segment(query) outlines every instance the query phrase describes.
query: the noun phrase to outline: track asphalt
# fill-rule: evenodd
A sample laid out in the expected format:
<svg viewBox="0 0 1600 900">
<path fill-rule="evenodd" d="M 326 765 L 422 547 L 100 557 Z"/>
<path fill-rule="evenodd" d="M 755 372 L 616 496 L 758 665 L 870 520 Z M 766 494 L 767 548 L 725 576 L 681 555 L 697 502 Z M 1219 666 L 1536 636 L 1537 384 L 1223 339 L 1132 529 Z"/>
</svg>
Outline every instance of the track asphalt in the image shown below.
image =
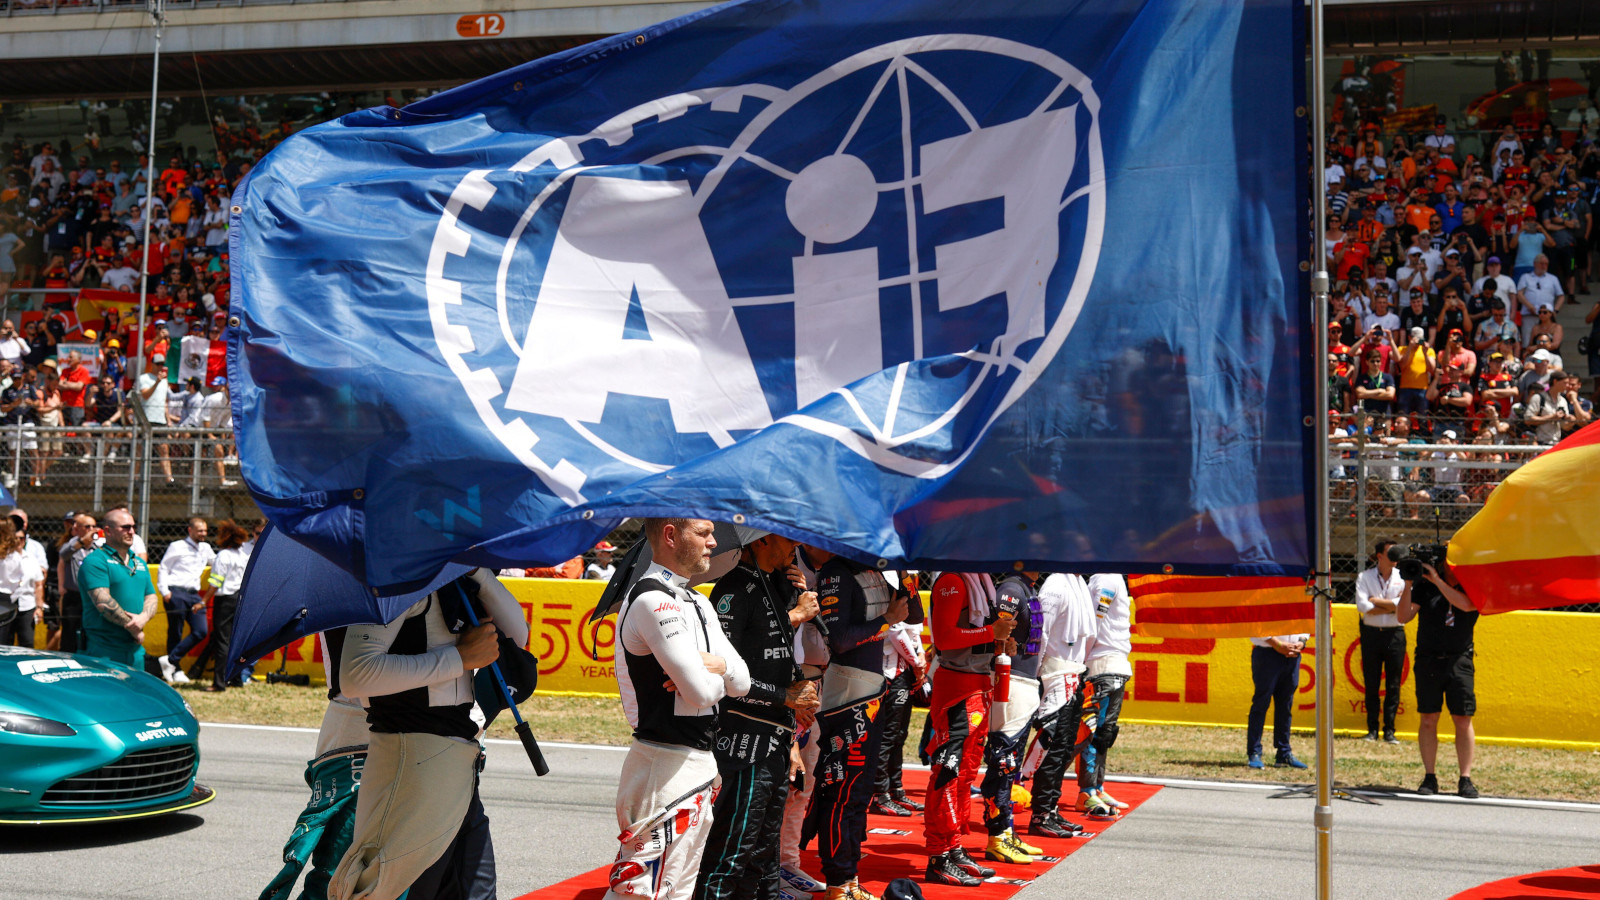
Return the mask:
<svg viewBox="0 0 1600 900">
<path fill-rule="evenodd" d="M 32 829 L 0 828 L 0 900 L 117 898 L 249 900 L 277 871 L 281 845 L 307 797 L 302 774 L 315 737 L 308 731 L 208 726 L 202 729 L 201 781 L 219 792 L 216 801 L 191 813 L 111 825 Z M 1306 798 L 1278 799 L 1256 786 L 1173 784 L 1020 893 L 1020 898 L 1069 896 L 1090 884 L 1089 895 L 1125 898 L 1303 898 L 1313 895 L 1312 804 Z M 1335 801 L 1335 898 L 1445 898 L 1481 883 L 1539 870 L 1600 863 L 1600 806 L 1538 805 L 1385 799 L 1380 806 Z M 483 782 L 483 799 L 493 823 L 502 897 L 513 897 L 609 862 L 615 850 L 614 791 L 623 755 L 618 749 L 546 744 L 552 774 L 536 779 L 518 745 L 493 742 Z"/>
</svg>

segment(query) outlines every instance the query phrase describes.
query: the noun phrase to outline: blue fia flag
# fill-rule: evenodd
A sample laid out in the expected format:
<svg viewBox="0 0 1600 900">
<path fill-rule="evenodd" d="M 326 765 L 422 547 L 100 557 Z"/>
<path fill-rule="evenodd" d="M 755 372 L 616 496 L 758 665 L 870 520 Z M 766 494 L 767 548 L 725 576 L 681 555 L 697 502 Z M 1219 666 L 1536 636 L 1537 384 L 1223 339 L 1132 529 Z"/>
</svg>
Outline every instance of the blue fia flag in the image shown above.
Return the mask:
<svg viewBox="0 0 1600 900">
<path fill-rule="evenodd" d="M 554 563 L 580 553 L 626 516 L 689 515 L 746 522 L 879 564 L 964 569 L 1007 567 L 1296 575 L 1310 566 L 1308 330 L 1297 265 L 1306 248 L 1301 25 L 1295 0 L 1186 4 L 1152 0 L 742 0 L 548 57 L 400 108 L 372 108 L 299 133 L 270 153 L 235 193 L 231 237 L 236 314 L 228 352 L 244 478 L 272 521 L 306 545 L 383 590 L 423 586 L 449 561 L 496 567 Z"/>
</svg>

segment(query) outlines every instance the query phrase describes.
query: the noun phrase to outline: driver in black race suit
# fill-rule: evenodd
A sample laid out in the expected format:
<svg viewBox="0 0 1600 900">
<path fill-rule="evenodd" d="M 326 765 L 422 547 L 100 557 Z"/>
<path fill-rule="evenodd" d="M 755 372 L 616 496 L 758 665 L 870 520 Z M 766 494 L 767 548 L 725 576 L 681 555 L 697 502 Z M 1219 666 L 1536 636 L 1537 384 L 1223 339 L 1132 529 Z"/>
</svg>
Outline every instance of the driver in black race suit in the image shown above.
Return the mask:
<svg viewBox="0 0 1600 900">
<path fill-rule="evenodd" d="M 750 669 L 750 690 L 744 697 L 725 699 L 720 705 L 714 753 L 722 782 L 714 804 L 714 814 L 694 896 L 719 900 L 779 900 L 779 844 L 789 780 L 803 769 L 795 739 L 796 710 L 810 717 L 819 705 L 815 683 L 802 677 L 794 663 L 791 607 L 814 615 L 817 608 L 815 593 L 798 591 L 787 574 L 796 542 L 770 533 L 747 543 L 735 568 L 717 581 L 710 594 L 721 627 Z"/>
<path fill-rule="evenodd" d="M 818 839 L 822 873 L 827 885 L 826 900 L 877 900 L 860 886 L 857 878 L 861 849 L 866 837 L 866 816 L 875 784 L 882 725 L 877 713 L 887 684 L 882 672 L 882 639 L 887 627 L 903 621 L 921 622 L 921 601 L 907 592 L 894 590 L 882 573 L 837 555 L 818 570 L 819 599 L 833 659 L 823 675 L 819 719 L 821 744 L 815 787 L 802 836 L 802 846 L 814 834 Z"/>
<path fill-rule="evenodd" d="M 651 564 L 629 592 L 618 615 L 615 670 L 626 717 L 634 737 L 621 771 L 616 802 L 620 848 L 609 874 L 608 900 L 649 897 L 653 900 L 685 900 L 692 895 L 712 816 L 712 799 L 719 775 L 712 749 L 716 732 L 717 704 L 727 696 L 742 697 L 751 689 L 748 667 L 727 640 L 706 597 L 686 587 L 689 577 L 706 572 L 716 543 L 710 520 L 653 517 L 644 523 L 652 554 Z"/>
</svg>

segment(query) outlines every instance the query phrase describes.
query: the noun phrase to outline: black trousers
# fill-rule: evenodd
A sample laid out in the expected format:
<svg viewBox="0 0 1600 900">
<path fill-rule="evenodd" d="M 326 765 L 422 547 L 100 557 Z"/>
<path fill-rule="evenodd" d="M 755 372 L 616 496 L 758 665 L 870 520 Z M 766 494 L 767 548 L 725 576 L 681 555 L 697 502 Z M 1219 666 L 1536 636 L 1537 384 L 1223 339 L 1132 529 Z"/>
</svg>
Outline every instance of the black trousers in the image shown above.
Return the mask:
<svg viewBox="0 0 1600 900">
<path fill-rule="evenodd" d="M 1059 803 L 1065 774 L 1077 754 L 1076 738 L 1082 715 L 1084 693 L 1081 681 L 1062 707 L 1040 721 L 1038 738 L 1043 755 L 1032 781 L 1032 808 L 1037 814 L 1056 810 Z"/>
<path fill-rule="evenodd" d="M 82 605 L 80 593 L 74 589 L 63 594 L 59 601 L 59 647 L 61 653 L 77 653 L 81 646 L 80 634 L 82 618 Z"/>
<path fill-rule="evenodd" d="M 1368 732 L 1379 731 L 1380 681 L 1382 689 L 1382 728 L 1385 735 L 1394 733 L 1401 691 L 1400 687 L 1406 652 L 1406 636 L 1403 627 L 1377 628 L 1362 624 L 1360 628 L 1360 638 L 1367 724 Z"/>
<path fill-rule="evenodd" d="M 721 771 L 722 783 L 715 801 L 711 827 L 708 835 L 693 896 L 721 900 L 777 900 L 780 891 L 779 852 L 788 787 L 788 752 L 779 751 L 741 769 Z"/>
<path fill-rule="evenodd" d="M 404 896 L 409 900 L 495 900 L 497 893 L 497 879 L 489 820 L 483 808 L 475 779 L 472 797 L 456 837 L 438 860 L 415 881 Z"/>
<path fill-rule="evenodd" d="M 909 668 L 889 681 L 878 717 L 883 723 L 883 732 L 879 749 L 879 762 L 875 790 L 877 794 L 899 795 L 904 793 L 902 774 L 904 744 L 908 737 L 913 707 L 912 696 L 918 679 L 914 669 Z"/>
<path fill-rule="evenodd" d="M 200 665 L 203 666 L 208 658 L 213 666 L 212 684 L 217 687 L 226 687 L 225 679 L 235 615 L 238 607 L 239 594 L 217 594 L 213 597 L 212 614 L 212 627 L 208 644 Z"/>
<path fill-rule="evenodd" d="M 6 611 L 0 611 L 0 646 L 10 646 L 18 644 L 32 649 L 34 636 L 34 614 L 32 610 L 24 612 L 15 610 L 15 602 L 14 601 L 2 608 Z"/>
</svg>

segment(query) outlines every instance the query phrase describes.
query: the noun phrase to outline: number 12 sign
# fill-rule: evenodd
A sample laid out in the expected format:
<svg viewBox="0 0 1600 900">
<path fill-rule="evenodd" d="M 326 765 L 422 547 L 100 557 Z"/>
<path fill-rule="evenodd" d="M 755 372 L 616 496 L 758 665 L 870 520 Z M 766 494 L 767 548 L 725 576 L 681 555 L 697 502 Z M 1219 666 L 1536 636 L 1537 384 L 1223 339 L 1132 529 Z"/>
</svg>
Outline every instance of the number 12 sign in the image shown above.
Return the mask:
<svg viewBox="0 0 1600 900">
<path fill-rule="evenodd" d="M 503 17 L 498 14 L 490 14 L 465 15 L 460 17 L 455 25 L 458 36 L 468 38 L 499 36 L 503 33 L 505 25 Z"/>
</svg>

